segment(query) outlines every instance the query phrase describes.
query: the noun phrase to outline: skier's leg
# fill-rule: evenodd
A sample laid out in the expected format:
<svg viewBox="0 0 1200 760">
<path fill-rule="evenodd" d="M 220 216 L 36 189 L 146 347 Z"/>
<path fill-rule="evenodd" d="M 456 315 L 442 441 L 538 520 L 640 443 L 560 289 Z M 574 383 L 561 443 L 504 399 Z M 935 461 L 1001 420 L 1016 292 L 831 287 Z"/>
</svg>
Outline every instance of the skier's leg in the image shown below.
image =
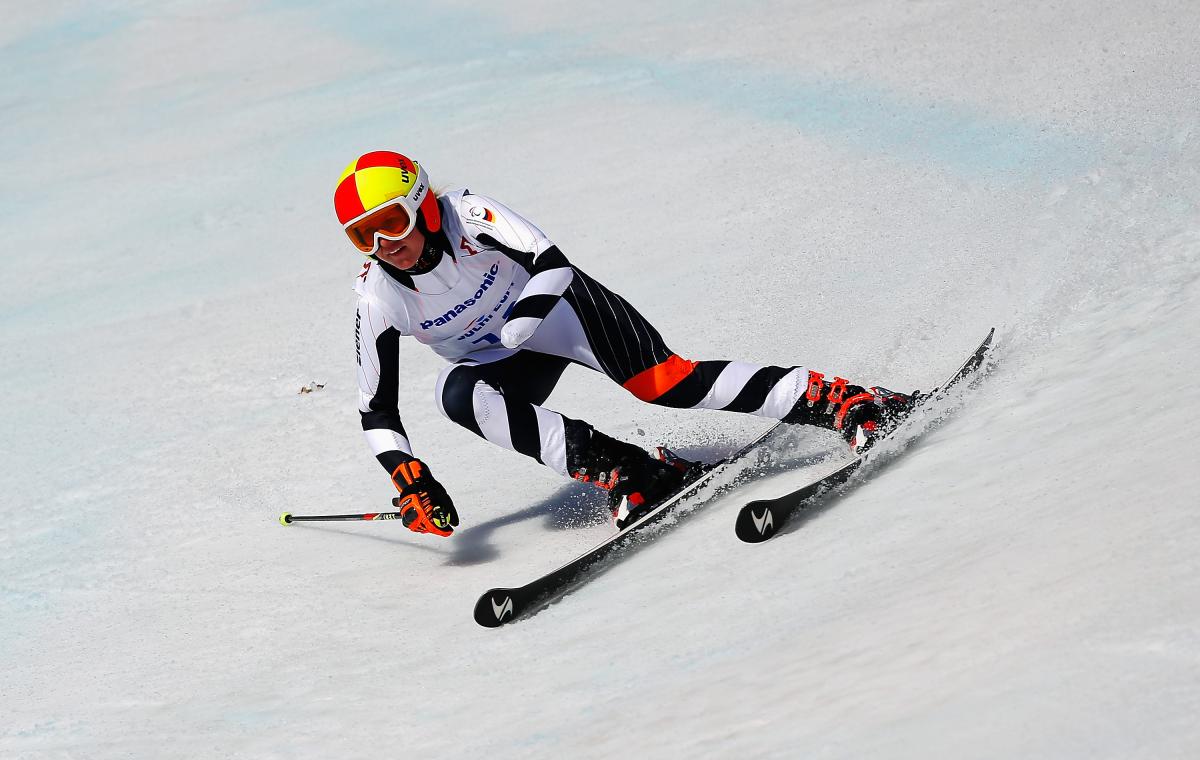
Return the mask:
<svg viewBox="0 0 1200 760">
<path fill-rule="evenodd" d="M 435 394 L 438 407 L 446 417 L 493 443 L 528 456 L 566 476 L 593 483 L 608 491 L 612 508 L 619 528 L 633 521 L 682 483 L 687 467 L 668 465 L 653 458 L 642 448 L 608 437 L 581 420 L 574 420 L 542 406 L 568 363 L 566 358 L 522 350 L 507 358 L 486 364 L 464 362 L 446 368 L 439 376 Z"/>
<path fill-rule="evenodd" d="M 566 456 L 566 427 L 569 419 L 540 405 L 550 394 L 569 362 L 563 358 L 523 350 L 502 360 L 483 364 L 467 361 L 446 367 L 438 377 L 435 393 L 438 408 L 446 417 L 490 442 L 529 456 L 563 474 L 568 475 Z"/>
<path fill-rule="evenodd" d="M 562 299 L 524 346 L 536 351 L 567 357 L 601 371 L 643 401 L 678 408 L 722 409 L 781 419 L 787 415 L 807 390 L 809 372 L 801 367 L 762 366 L 727 360 L 690 361 L 676 354 L 666 344 L 658 330 L 623 298 L 575 267 L 575 277 Z"/>
<path fill-rule="evenodd" d="M 543 352 L 567 356 L 603 372 L 642 400 L 675 408 L 701 408 L 748 413 L 789 422 L 815 425 L 840 432 L 852 443 L 868 444 L 881 425 L 895 419 L 913 404 L 910 396 L 875 388 L 868 390 L 837 377 L 827 381 L 824 374 L 801 367 L 760 366 L 738 361 L 716 360 L 690 361 L 669 350 L 658 331 L 624 299 L 576 268 L 574 279 L 562 299 L 527 344 Z"/>
</svg>

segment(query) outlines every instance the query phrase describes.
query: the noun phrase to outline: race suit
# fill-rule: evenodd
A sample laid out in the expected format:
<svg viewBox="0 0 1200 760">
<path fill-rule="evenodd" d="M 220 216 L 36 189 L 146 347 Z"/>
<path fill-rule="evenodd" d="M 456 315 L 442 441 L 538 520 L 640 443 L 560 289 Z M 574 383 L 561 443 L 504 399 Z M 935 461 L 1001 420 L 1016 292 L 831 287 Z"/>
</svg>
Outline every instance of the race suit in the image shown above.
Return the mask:
<svg viewBox="0 0 1200 760">
<path fill-rule="evenodd" d="M 437 378 L 434 394 L 439 410 L 449 419 L 497 445 L 512 449 L 569 476 L 567 427 L 580 424 L 543 405 L 569 363 L 577 363 L 607 375 L 641 400 L 670 407 L 716 409 L 782 419 L 806 392 L 809 371 L 801 367 L 759 366 L 737 361 L 684 359 L 669 349 L 658 331 L 626 301 L 573 265 L 539 228 L 496 200 L 461 189 L 438 195 L 446 253 L 430 272 L 412 275 L 369 262 L 357 279 L 356 333 L 362 426 L 371 450 L 389 473 L 414 455 L 396 406 L 400 375 L 398 341 L 410 335 L 450 362 Z"/>
</svg>

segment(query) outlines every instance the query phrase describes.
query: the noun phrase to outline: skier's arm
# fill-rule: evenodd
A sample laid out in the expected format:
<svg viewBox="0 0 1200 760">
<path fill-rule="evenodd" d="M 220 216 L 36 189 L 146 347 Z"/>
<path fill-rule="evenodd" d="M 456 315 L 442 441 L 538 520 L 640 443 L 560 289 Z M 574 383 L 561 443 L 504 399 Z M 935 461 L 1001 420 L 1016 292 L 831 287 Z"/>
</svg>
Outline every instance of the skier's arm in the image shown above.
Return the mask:
<svg viewBox="0 0 1200 760">
<path fill-rule="evenodd" d="M 517 348 L 530 338 L 557 303 L 573 279 L 574 273 L 567 259 L 556 246 L 552 245 L 530 259 L 529 270 L 532 276 L 515 302 L 507 320 L 501 331 L 501 343 L 508 348 Z M 486 236 L 481 236 L 482 241 L 502 250 L 507 247 L 495 240 L 482 240 Z M 512 256 L 521 252 L 509 249 L 505 252 Z"/>
<path fill-rule="evenodd" d="M 388 322 L 384 314 L 365 299 L 360 299 L 356 317 L 356 341 L 360 398 L 359 411 L 366 440 L 376 458 L 389 474 L 400 495 L 393 503 L 400 508 L 403 524 L 412 531 L 449 536 L 459 521 L 453 502 L 444 488 L 433 476 L 426 464 L 415 457 L 400 418 L 397 401 L 399 382 L 399 343 L 402 333 Z"/>
<path fill-rule="evenodd" d="M 387 319 L 380 310 L 365 299 L 360 299 L 356 319 L 356 344 L 358 363 L 359 406 L 362 428 L 369 447 L 382 466 L 391 474 L 402 464 L 413 459 L 412 449 L 402 424 L 397 405 L 397 396 L 399 384 L 399 340 L 402 335 Z"/>
<path fill-rule="evenodd" d="M 522 291 L 501 331 L 501 343 L 508 348 L 516 348 L 529 339 L 558 302 L 574 277 L 573 271 L 567 259 L 556 246 L 551 246 L 535 258 L 531 271 L 533 275 Z"/>
<path fill-rule="evenodd" d="M 501 343 L 509 348 L 517 348 L 529 338 L 561 298 L 574 276 L 570 263 L 560 250 L 538 227 L 504 205 L 484 196 L 478 196 L 493 213 L 495 217 L 488 223 L 491 229 L 476 235 L 480 242 L 502 252 L 522 265 L 531 275 L 529 282 L 525 285 L 501 331 Z"/>
</svg>

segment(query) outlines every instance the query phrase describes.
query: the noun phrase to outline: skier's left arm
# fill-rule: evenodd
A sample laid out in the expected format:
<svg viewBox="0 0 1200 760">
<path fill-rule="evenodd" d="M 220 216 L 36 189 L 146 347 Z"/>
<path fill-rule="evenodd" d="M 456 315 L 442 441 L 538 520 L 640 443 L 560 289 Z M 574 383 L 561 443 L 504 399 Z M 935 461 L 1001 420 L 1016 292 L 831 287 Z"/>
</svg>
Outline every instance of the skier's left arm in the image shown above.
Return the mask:
<svg viewBox="0 0 1200 760">
<path fill-rule="evenodd" d="M 501 333 L 501 343 L 508 348 L 517 348 L 530 337 L 558 302 L 574 277 L 574 271 L 564 254 L 537 226 L 502 204 L 481 196 L 485 210 L 492 210 L 491 229 L 476 236 L 480 242 L 503 252 L 522 266 L 532 275 L 515 302 Z"/>
</svg>

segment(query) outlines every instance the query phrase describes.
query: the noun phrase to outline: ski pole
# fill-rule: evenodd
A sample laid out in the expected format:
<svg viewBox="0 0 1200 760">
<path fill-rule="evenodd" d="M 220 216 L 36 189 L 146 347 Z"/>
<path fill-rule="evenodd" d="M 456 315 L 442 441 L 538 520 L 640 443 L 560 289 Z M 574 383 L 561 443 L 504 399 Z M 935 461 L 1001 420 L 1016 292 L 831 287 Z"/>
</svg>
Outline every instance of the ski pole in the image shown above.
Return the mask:
<svg viewBox="0 0 1200 760">
<path fill-rule="evenodd" d="M 280 515 L 279 522 L 285 526 L 297 521 L 346 521 L 369 520 L 402 520 L 401 512 L 389 512 L 354 514 L 324 515 L 294 515 L 286 511 Z"/>
</svg>

